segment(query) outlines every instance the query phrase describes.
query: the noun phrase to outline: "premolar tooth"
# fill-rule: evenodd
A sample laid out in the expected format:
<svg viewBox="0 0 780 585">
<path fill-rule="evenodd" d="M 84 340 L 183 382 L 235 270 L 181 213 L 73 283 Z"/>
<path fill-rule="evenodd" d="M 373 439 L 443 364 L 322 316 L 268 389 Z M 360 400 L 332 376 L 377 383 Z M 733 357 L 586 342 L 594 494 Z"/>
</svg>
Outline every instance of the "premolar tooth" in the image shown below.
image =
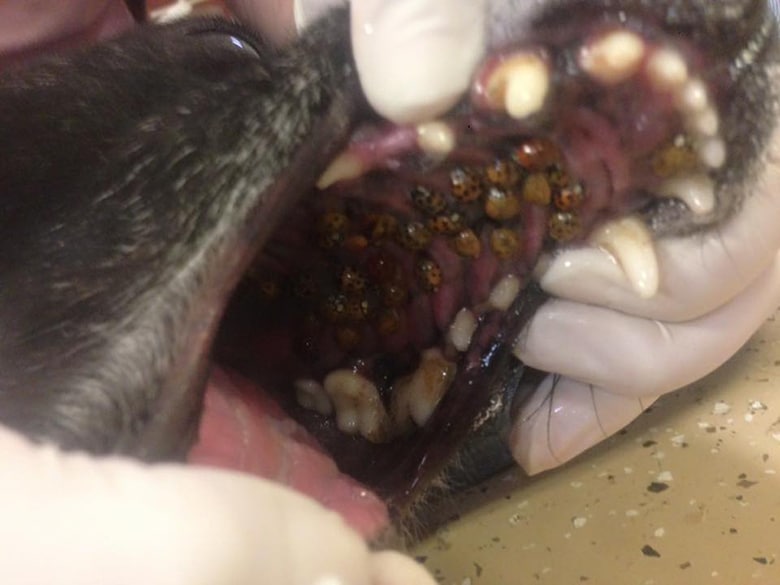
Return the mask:
<svg viewBox="0 0 780 585">
<path fill-rule="evenodd" d="M 715 184 L 707 175 L 701 174 L 693 174 L 682 176 L 674 177 L 664 182 L 660 187 L 659 194 L 668 197 L 674 197 L 683 201 L 695 215 L 705 215 L 713 211 L 715 204 Z"/>
<path fill-rule="evenodd" d="M 453 347 L 460 352 L 464 352 L 469 348 L 473 334 L 476 330 L 478 324 L 475 316 L 471 310 L 463 307 L 456 315 L 448 331 L 448 338 Z"/>
<path fill-rule="evenodd" d="M 519 293 L 521 286 L 520 280 L 514 275 L 509 274 L 502 278 L 492 289 L 488 298 L 488 304 L 493 308 L 501 311 L 505 311 L 509 309 Z"/>
<path fill-rule="evenodd" d="M 336 413 L 336 420 L 338 428 L 346 434 L 359 434 L 368 440 L 375 443 L 384 442 L 389 439 L 390 422 L 389 417 L 380 397 L 376 386 L 366 378 L 350 370 L 342 369 L 331 372 L 325 379 L 323 385 L 326 392 L 333 401 Z"/>
<path fill-rule="evenodd" d="M 433 155 L 447 155 L 456 147 L 456 139 L 455 134 L 450 125 L 440 121 L 433 121 L 417 125 L 417 140 L 419 148 L 424 152 Z"/>
<path fill-rule="evenodd" d="M 647 72 L 650 78 L 657 88 L 666 90 L 680 88 L 688 81 L 688 67 L 683 57 L 676 50 L 669 48 L 658 49 L 651 55 L 647 65 Z"/>
<path fill-rule="evenodd" d="M 636 73 L 644 57 L 646 49 L 644 41 L 636 34 L 627 30 L 617 30 L 606 34 L 582 47 L 579 58 L 580 67 L 593 78 L 606 84 L 616 84 L 628 79 Z"/>
<path fill-rule="evenodd" d="M 358 178 L 364 174 L 365 170 L 364 164 L 355 154 L 348 152 L 341 152 L 331 163 L 323 173 L 317 182 L 317 187 L 322 190 L 340 181 Z"/>
<path fill-rule="evenodd" d="M 720 125 L 719 116 L 716 110 L 711 105 L 701 111 L 689 114 L 686 118 L 686 124 L 690 131 L 701 136 L 708 137 L 714 137 L 718 134 Z"/>
<path fill-rule="evenodd" d="M 329 397 L 320 383 L 314 380 L 306 379 L 299 379 L 294 382 L 297 403 L 302 407 L 316 412 L 324 416 L 330 416 L 333 411 L 333 405 Z"/>
<path fill-rule="evenodd" d="M 529 53 L 517 53 L 498 65 L 491 75 L 487 85 L 487 97 L 495 108 L 504 108 L 509 115 L 516 119 L 522 119 L 537 113 L 543 108 L 550 86 L 550 74 L 548 65 L 540 55 Z"/>
<path fill-rule="evenodd" d="M 695 78 L 685 83 L 681 88 L 677 96 L 677 102 L 682 111 L 688 113 L 698 113 L 702 112 L 709 107 L 709 97 L 707 87 L 702 80 Z"/>
<path fill-rule="evenodd" d="M 712 137 L 700 141 L 696 146 L 701 160 L 707 167 L 714 169 L 720 169 L 725 163 L 727 155 L 726 147 L 724 141 L 718 137 Z"/>
<path fill-rule="evenodd" d="M 591 242 L 613 255 L 622 268 L 634 290 L 642 298 L 651 298 L 657 293 L 659 282 L 659 272 L 654 243 L 651 234 L 641 219 L 635 215 L 608 222 L 594 231 L 590 238 Z"/>
<path fill-rule="evenodd" d="M 395 383 L 393 389 L 393 402 L 392 409 L 395 421 L 401 427 L 409 417 L 420 427 L 426 424 L 453 381 L 456 373 L 456 365 L 445 359 L 439 349 L 433 348 L 422 352 L 420 362 L 417 369 L 410 375 Z"/>
</svg>

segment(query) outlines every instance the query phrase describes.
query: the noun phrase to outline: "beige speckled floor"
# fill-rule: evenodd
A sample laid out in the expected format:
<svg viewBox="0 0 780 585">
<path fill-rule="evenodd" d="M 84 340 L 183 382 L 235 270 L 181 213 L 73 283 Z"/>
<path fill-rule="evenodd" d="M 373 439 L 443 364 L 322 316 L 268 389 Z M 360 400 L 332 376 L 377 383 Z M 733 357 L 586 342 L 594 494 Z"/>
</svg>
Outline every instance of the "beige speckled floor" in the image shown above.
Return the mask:
<svg viewBox="0 0 780 585">
<path fill-rule="evenodd" d="M 515 471 L 491 482 L 459 504 L 460 517 L 412 551 L 446 585 L 553 583 L 557 584 L 615 584 L 661 585 L 713 583 L 735 584 L 752 583 L 780 584 L 780 313 L 733 359 L 713 375 L 692 386 L 662 399 L 625 431 L 561 469 L 528 480 Z"/>
</svg>

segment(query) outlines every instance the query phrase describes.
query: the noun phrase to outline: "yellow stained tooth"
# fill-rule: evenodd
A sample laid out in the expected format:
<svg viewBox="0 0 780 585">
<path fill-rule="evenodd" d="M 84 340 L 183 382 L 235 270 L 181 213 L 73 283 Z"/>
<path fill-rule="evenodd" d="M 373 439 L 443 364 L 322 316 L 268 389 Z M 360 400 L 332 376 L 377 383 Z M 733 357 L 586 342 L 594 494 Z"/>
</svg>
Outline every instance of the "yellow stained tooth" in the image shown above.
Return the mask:
<svg viewBox="0 0 780 585">
<path fill-rule="evenodd" d="M 666 197 L 673 197 L 683 201 L 695 215 L 705 215 L 713 211 L 715 204 L 715 184 L 706 174 L 690 174 L 671 178 L 666 181 L 660 186 L 659 194 Z"/>
<path fill-rule="evenodd" d="M 614 257 L 622 269 L 635 292 L 642 298 L 651 298 L 657 293 L 659 285 L 659 270 L 655 247 L 651 234 L 641 219 L 635 215 L 624 218 L 610 221 L 597 228 L 590 236 L 589 241 L 593 244 L 600 247 Z"/>
<path fill-rule="evenodd" d="M 417 125 L 417 140 L 419 148 L 427 154 L 443 156 L 448 154 L 456 147 L 456 137 L 454 132 L 450 125 L 440 121 L 433 121 Z"/>
<path fill-rule="evenodd" d="M 364 174 L 366 170 L 361 160 L 354 154 L 347 152 L 343 152 L 335 158 L 321 176 L 316 185 L 319 189 L 323 190 L 340 181 L 358 178 Z"/>
<path fill-rule="evenodd" d="M 339 430 L 347 434 L 359 434 L 368 440 L 375 443 L 387 441 L 390 437 L 390 422 L 389 417 L 376 387 L 373 383 L 364 377 L 350 370 L 343 369 L 334 371 L 327 375 L 323 383 L 324 390 L 333 402 L 336 414 L 336 420 Z"/>
<path fill-rule="evenodd" d="M 672 48 L 662 48 L 654 51 L 647 63 L 647 72 L 652 82 L 658 89 L 665 90 L 673 90 L 682 87 L 689 79 L 688 67 L 682 55 Z"/>
<path fill-rule="evenodd" d="M 396 425 L 403 427 L 408 423 L 409 417 L 420 427 L 424 426 L 430 418 L 454 380 L 457 369 L 455 364 L 445 359 L 439 349 L 433 348 L 422 352 L 419 366 L 411 375 L 395 382 L 393 386 L 393 400 L 391 408 Z"/>
<path fill-rule="evenodd" d="M 535 53 L 530 52 L 514 54 L 496 67 L 487 83 L 487 97 L 492 106 L 498 109 L 503 108 L 512 118 L 523 119 L 539 112 L 544 106 L 550 87 L 550 74 L 548 65 L 542 57 Z"/>
<path fill-rule="evenodd" d="M 709 107 L 709 93 L 706 85 L 701 79 L 695 78 L 691 79 L 680 88 L 677 98 L 677 103 L 683 112 L 690 114 L 700 113 Z"/>
<path fill-rule="evenodd" d="M 579 57 L 580 67 L 594 79 L 608 85 L 616 84 L 627 80 L 637 72 L 646 52 L 646 46 L 643 40 L 636 33 L 626 30 L 617 30 L 606 34 L 582 47 Z"/>
<path fill-rule="evenodd" d="M 505 276 L 494 286 L 489 295 L 488 304 L 493 308 L 498 310 L 505 311 L 509 309 L 519 293 L 521 288 L 521 281 L 517 276 L 509 274 Z"/>
<path fill-rule="evenodd" d="M 720 137 L 712 137 L 700 141 L 696 146 L 701 161 L 708 167 L 712 169 L 719 169 L 726 163 L 727 153 L 725 142 Z"/>
<path fill-rule="evenodd" d="M 476 318 L 472 311 L 466 308 L 462 308 L 456 315 L 448 331 L 448 337 L 450 342 L 455 349 L 460 352 L 464 352 L 469 348 L 472 337 L 477 328 L 478 323 Z"/>
<path fill-rule="evenodd" d="M 306 379 L 295 380 L 294 385 L 296 392 L 296 401 L 302 407 L 316 412 L 324 416 L 330 416 L 333 412 L 333 405 L 321 384 L 314 380 Z"/>
</svg>

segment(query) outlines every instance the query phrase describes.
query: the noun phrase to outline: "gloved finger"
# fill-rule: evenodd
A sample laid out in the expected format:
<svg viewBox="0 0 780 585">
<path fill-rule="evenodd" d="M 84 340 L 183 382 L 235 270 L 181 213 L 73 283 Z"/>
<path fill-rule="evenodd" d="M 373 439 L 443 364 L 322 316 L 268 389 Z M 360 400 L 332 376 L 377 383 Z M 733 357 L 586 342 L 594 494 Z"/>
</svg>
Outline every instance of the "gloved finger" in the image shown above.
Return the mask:
<svg viewBox="0 0 780 585">
<path fill-rule="evenodd" d="M 486 0 L 360 0 L 351 3 L 353 49 L 357 67 L 363 88 L 369 102 L 379 114 L 397 123 L 406 123 L 426 120 L 443 113 L 455 104 L 468 87 L 474 70 L 484 53 Z"/>
<path fill-rule="evenodd" d="M 777 227 L 780 210 L 780 139 L 776 139 L 754 193 L 748 196 L 739 212 L 719 229 L 687 237 L 662 239 L 656 242 L 659 289 L 653 298 L 640 298 L 626 272 L 641 273 L 640 265 L 646 265 L 645 253 L 623 247 L 624 257 L 620 259 L 595 247 L 567 250 L 558 255 L 541 271 L 540 281 L 542 288 L 555 297 L 613 308 L 627 313 L 665 321 L 688 321 L 710 312 L 734 297 L 767 268 L 780 248 L 780 231 Z"/>
<path fill-rule="evenodd" d="M 634 397 L 617 394 L 567 378 L 551 374 L 546 377 L 519 411 L 510 434 L 509 445 L 515 460 L 529 474 L 535 474 L 561 465 L 617 432 L 637 417 L 656 400 L 657 396 Z"/>
<path fill-rule="evenodd" d="M 772 313 L 780 301 L 780 254 L 775 252 L 773 264 L 742 293 L 729 303 L 698 319 L 683 323 L 665 323 L 624 314 L 609 309 L 563 300 L 551 300 L 540 308 L 516 346 L 516 355 L 526 364 L 544 371 L 555 372 L 576 380 L 632 396 L 658 395 L 686 385 L 713 371 L 734 354 Z"/>
<path fill-rule="evenodd" d="M 33 48 L 107 38 L 127 29 L 133 22 L 124 0 L 45 0 L 34 2 L 27 0 L 6 0 L 0 3 L 0 53 L 5 55 L 27 52 Z"/>
<path fill-rule="evenodd" d="M 409 558 L 372 554 L 361 538 L 344 524 L 340 517 L 301 495 L 267 481 L 232 473 L 173 465 L 152 467 L 116 458 L 100 460 L 79 454 L 64 454 L 50 447 L 35 446 L 3 428 L 0 432 L 0 458 L 3 462 L 4 477 L 0 491 L 0 512 L 4 520 L 0 529 L 0 581 L 9 583 L 110 584 L 191 585 L 220 583 L 294 585 L 394 585 L 408 584 L 431 585 L 435 582 Z"/>
</svg>

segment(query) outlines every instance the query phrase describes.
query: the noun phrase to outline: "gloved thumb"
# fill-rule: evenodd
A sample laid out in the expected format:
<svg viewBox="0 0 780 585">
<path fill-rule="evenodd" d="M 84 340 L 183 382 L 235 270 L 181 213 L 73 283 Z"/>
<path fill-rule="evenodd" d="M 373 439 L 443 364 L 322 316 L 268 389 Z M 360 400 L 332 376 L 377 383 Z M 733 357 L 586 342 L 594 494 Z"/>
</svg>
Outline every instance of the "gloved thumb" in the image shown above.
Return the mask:
<svg viewBox="0 0 780 585">
<path fill-rule="evenodd" d="M 351 3 L 353 52 L 364 91 L 369 102 L 379 114 L 397 123 L 417 122 L 433 118 L 451 108 L 468 88 L 473 72 L 484 52 L 486 0 L 357 0 Z M 327 8 L 344 3 L 339 0 L 295 0 L 295 16 L 299 30 L 321 15 Z"/>
</svg>

